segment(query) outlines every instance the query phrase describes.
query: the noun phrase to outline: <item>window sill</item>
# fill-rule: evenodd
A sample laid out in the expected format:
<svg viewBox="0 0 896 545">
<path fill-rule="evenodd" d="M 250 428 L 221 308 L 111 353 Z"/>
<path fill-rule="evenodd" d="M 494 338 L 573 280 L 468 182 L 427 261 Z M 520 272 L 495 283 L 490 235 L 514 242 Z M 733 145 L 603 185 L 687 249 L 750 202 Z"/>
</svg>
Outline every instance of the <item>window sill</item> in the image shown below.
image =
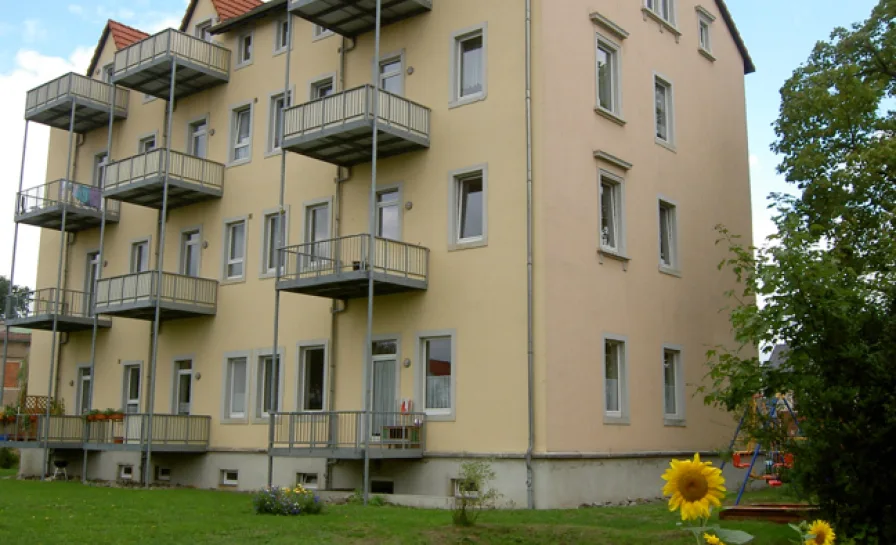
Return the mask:
<svg viewBox="0 0 896 545">
<path fill-rule="evenodd" d="M 668 21 L 664 19 L 658 14 L 652 10 L 646 7 L 642 7 L 642 12 L 646 18 L 650 18 L 659 24 L 661 32 L 663 31 L 667 31 L 675 37 L 677 42 L 682 33 L 678 28 Z"/>
<path fill-rule="evenodd" d="M 675 268 L 663 265 L 659 265 L 658 269 L 660 273 L 680 278 L 682 277 L 681 271 Z"/>
<path fill-rule="evenodd" d="M 716 60 L 716 57 L 708 50 L 704 48 L 700 47 L 698 47 L 698 52 L 703 56 L 709 60 L 713 62 L 717 61 Z"/>
<path fill-rule="evenodd" d="M 456 419 L 453 411 L 450 413 L 437 413 L 425 412 L 426 416 L 426 422 L 454 422 Z"/>
<path fill-rule="evenodd" d="M 629 261 L 631 261 L 631 258 L 617 251 L 609 249 L 603 248 L 599 248 L 598 253 L 600 258 L 606 258 L 622 262 L 623 264 L 623 270 L 627 270 L 627 266 Z M 601 259 L 601 264 L 604 261 Z"/>
<path fill-rule="evenodd" d="M 272 56 L 275 57 L 279 56 L 287 52 L 287 48 L 281 48 L 283 49 L 275 50 L 273 51 Z"/>
<path fill-rule="evenodd" d="M 625 126 L 627 122 L 621 117 L 611 111 L 599 106 L 595 107 L 595 112 L 599 115 L 615 123 L 620 126 Z"/>
<path fill-rule="evenodd" d="M 313 36 L 312 38 L 312 42 L 317 42 L 333 36 L 336 34 L 332 31 L 327 31 L 317 36 Z"/>
<path fill-rule="evenodd" d="M 245 276 L 240 278 L 228 279 L 223 279 L 219 281 L 219 285 L 222 286 L 232 285 L 239 284 L 245 284 L 246 280 Z"/>
<path fill-rule="evenodd" d="M 236 161 L 232 161 L 226 164 L 225 163 L 225 168 L 228 168 L 240 166 L 251 163 L 251 158 L 246 158 L 248 159 L 241 159 Z"/>
<path fill-rule="evenodd" d="M 227 425 L 244 425 L 248 424 L 248 419 L 244 418 L 236 418 L 224 417 L 220 419 L 220 424 Z"/>
<path fill-rule="evenodd" d="M 232 70 L 237 71 L 252 65 L 253 63 L 254 65 L 254 59 L 247 61 L 240 64 L 236 64 Z"/>
<path fill-rule="evenodd" d="M 655 137 L 655 143 L 660 146 L 674 153 L 678 153 L 676 147 L 671 143 L 658 137 Z"/>
<path fill-rule="evenodd" d="M 487 92 L 483 92 L 473 95 L 469 96 L 458 99 L 452 100 L 449 104 L 449 109 L 452 109 L 464 106 L 470 104 L 486 100 L 487 96 Z"/>
<path fill-rule="evenodd" d="M 277 277 L 277 273 L 275 272 L 263 272 L 259 273 L 258 278 L 263 280 L 272 279 L 276 279 Z"/>
<path fill-rule="evenodd" d="M 282 150 L 281 148 L 277 148 L 272 150 L 266 151 L 264 158 L 267 159 L 274 157 L 281 157 L 282 155 Z"/>
<path fill-rule="evenodd" d="M 630 425 L 630 420 L 628 416 L 611 416 L 605 414 L 602 422 L 606 425 L 613 425 L 626 426 Z"/>
<path fill-rule="evenodd" d="M 681 418 L 676 418 L 664 417 L 664 426 L 669 427 L 682 427 L 680 428 L 686 427 L 686 421 Z"/>
<path fill-rule="evenodd" d="M 449 244 L 448 251 L 456 251 L 486 247 L 488 244 L 487 237 L 482 239 L 460 242 L 453 242 Z"/>
</svg>

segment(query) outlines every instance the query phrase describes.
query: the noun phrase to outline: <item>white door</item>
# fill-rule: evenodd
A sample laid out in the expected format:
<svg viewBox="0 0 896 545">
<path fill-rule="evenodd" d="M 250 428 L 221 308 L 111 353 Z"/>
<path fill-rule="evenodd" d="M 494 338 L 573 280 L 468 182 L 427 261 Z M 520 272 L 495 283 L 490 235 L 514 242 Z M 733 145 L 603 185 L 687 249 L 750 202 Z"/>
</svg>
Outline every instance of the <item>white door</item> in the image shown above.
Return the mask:
<svg viewBox="0 0 896 545">
<path fill-rule="evenodd" d="M 99 252 L 94 252 L 87 255 L 87 265 L 85 291 L 86 295 L 84 303 L 85 307 L 83 313 L 84 316 L 92 316 L 92 311 L 94 300 L 94 295 L 97 281 L 99 277 Z"/>
<path fill-rule="evenodd" d="M 127 365 L 125 371 L 124 408 L 126 413 L 131 414 L 139 413 L 140 409 L 140 365 Z"/>
<path fill-rule="evenodd" d="M 372 408 L 373 412 L 371 434 L 375 439 L 383 436 L 385 427 L 395 425 L 398 399 L 397 394 L 397 358 L 393 355 L 387 356 L 374 356 L 372 364 L 373 376 L 373 399 Z"/>
<path fill-rule="evenodd" d="M 177 373 L 175 386 L 176 414 L 181 415 L 191 415 L 192 389 L 192 360 L 176 361 Z"/>
</svg>

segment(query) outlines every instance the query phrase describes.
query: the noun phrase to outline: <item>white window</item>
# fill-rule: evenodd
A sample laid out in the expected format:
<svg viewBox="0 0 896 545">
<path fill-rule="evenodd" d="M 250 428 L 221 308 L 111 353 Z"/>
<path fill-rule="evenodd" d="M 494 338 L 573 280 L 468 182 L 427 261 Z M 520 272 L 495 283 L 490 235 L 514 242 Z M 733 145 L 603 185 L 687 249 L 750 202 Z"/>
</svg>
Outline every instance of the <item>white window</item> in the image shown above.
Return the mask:
<svg viewBox="0 0 896 545">
<path fill-rule="evenodd" d="M 321 266 L 326 264 L 326 260 L 329 256 L 330 232 L 330 206 L 329 202 L 307 205 L 305 209 L 305 220 L 304 241 L 307 245 L 305 253 L 306 266 Z"/>
<path fill-rule="evenodd" d="M 250 32 L 240 36 L 238 40 L 238 53 L 236 67 L 239 68 L 251 64 L 253 60 L 254 38 L 254 34 Z"/>
<path fill-rule="evenodd" d="M 280 408 L 281 387 L 280 372 L 281 366 L 279 357 L 275 358 L 270 355 L 263 355 L 258 358 L 258 370 L 257 413 L 259 418 L 266 418 L 272 413 L 279 412 Z"/>
<path fill-rule="evenodd" d="M 112 83 L 112 76 L 114 72 L 114 63 L 109 63 L 102 68 L 102 81 L 106 83 Z"/>
<path fill-rule="evenodd" d="M 149 240 L 144 240 L 132 243 L 131 247 L 130 262 L 130 272 L 135 273 L 144 272 L 149 270 Z"/>
<path fill-rule="evenodd" d="M 333 94 L 335 89 L 334 81 L 334 77 L 328 76 L 312 82 L 310 85 L 309 98 L 311 100 L 316 100 Z"/>
<path fill-rule="evenodd" d="M 675 0 L 645 0 L 645 6 L 660 18 L 671 25 L 674 25 L 675 17 L 675 8 L 674 4 Z"/>
<path fill-rule="evenodd" d="M 299 389 L 300 395 L 299 406 L 302 411 L 323 411 L 325 406 L 326 386 L 326 351 L 325 346 L 305 346 L 300 348 L 300 379 L 301 383 Z"/>
<path fill-rule="evenodd" d="M 96 285 L 99 278 L 100 270 L 99 252 L 89 252 L 86 257 L 85 293 L 88 295 L 85 302 L 87 308 L 84 314 L 92 316 L 92 311 L 94 300 L 94 293 L 96 293 Z"/>
<path fill-rule="evenodd" d="M 134 475 L 133 474 L 133 465 L 119 465 L 119 480 L 133 480 Z"/>
<path fill-rule="evenodd" d="M 424 381 L 422 388 L 423 408 L 428 415 L 439 417 L 453 417 L 455 406 L 455 368 L 453 335 L 442 335 L 424 336 L 420 338 L 421 361 L 424 367 L 422 377 Z"/>
<path fill-rule="evenodd" d="M 272 275 L 276 274 L 278 248 L 285 246 L 285 241 L 280 243 L 280 237 L 285 234 L 281 228 L 281 215 L 276 212 L 264 215 L 264 227 L 262 245 L 262 274 L 267 275 Z M 285 214 L 282 218 L 285 220 Z M 281 272 L 283 266 L 281 263 Z"/>
<path fill-rule="evenodd" d="M 151 135 L 140 139 L 138 143 L 138 154 L 142 154 L 150 152 L 156 148 L 156 139 L 155 135 Z"/>
<path fill-rule="evenodd" d="M 622 254 L 624 250 L 623 201 L 622 194 L 622 180 L 607 173 L 602 173 L 600 179 L 600 248 L 611 253 Z"/>
<path fill-rule="evenodd" d="M 655 134 L 657 142 L 669 145 L 674 144 L 674 136 L 673 95 L 671 83 L 658 77 L 655 77 Z"/>
<path fill-rule="evenodd" d="M 388 92 L 398 95 L 402 95 L 404 91 L 403 66 L 401 55 L 381 60 L 379 70 L 379 80 L 380 88 Z"/>
<path fill-rule="evenodd" d="M 248 366 L 246 357 L 234 357 L 227 359 L 227 365 L 226 374 L 227 386 L 225 391 L 226 397 L 226 417 L 233 419 L 244 419 L 247 415 L 247 406 Z"/>
<path fill-rule="evenodd" d="M 664 415 L 667 422 L 672 421 L 682 421 L 684 413 L 683 408 L 683 392 L 684 394 L 682 373 L 681 354 L 680 350 L 675 349 L 668 347 L 664 347 L 663 354 L 664 396 Z"/>
<path fill-rule="evenodd" d="M 192 369 L 192 360 L 187 359 L 175 361 L 175 390 L 174 395 L 175 405 L 174 409 L 176 415 L 190 415 L 192 402 L 192 380 L 193 376 Z"/>
<path fill-rule="evenodd" d="M 307 489 L 312 490 L 318 489 L 318 485 L 319 479 L 318 474 L 314 473 L 297 473 L 296 478 L 296 485 L 299 486 L 300 485 Z"/>
<path fill-rule="evenodd" d="M 220 484 L 224 486 L 238 486 L 239 482 L 239 472 L 236 470 L 221 470 Z"/>
<path fill-rule="evenodd" d="M 124 401 L 123 405 L 126 413 L 131 414 L 139 413 L 140 409 L 141 387 L 141 366 L 138 364 L 124 365 L 124 393 L 123 397 Z"/>
<path fill-rule="evenodd" d="M 619 46 L 597 34 L 597 107 L 617 116 L 621 116 L 620 85 L 620 57 Z"/>
<path fill-rule="evenodd" d="M 280 151 L 283 127 L 283 111 L 290 106 L 290 98 L 281 94 L 272 96 L 270 102 L 269 113 L 270 111 L 268 142 L 268 153 L 275 153 Z"/>
<path fill-rule="evenodd" d="M 450 201 L 451 207 L 449 219 L 449 246 L 455 248 L 467 246 L 481 246 L 487 242 L 487 170 L 485 166 L 457 171 L 451 174 L 450 183 Z"/>
<path fill-rule="evenodd" d="M 205 158 L 207 153 L 208 131 L 207 119 L 201 119 L 190 124 L 188 138 L 188 153 L 196 157 Z"/>
<path fill-rule="evenodd" d="M 401 210 L 400 191 L 398 188 L 394 188 L 377 192 L 377 236 L 388 239 L 395 240 L 400 240 L 401 236 L 400 221 Z"/>
<path fill-rule="evenodd" d="M 224 246 L 225 250 L 224 276 L 225 280 L 231 280 L 242 279 L 244 276 L 246 249 L 246 220 L 237 220 L 225 224 L 225 242 Z"/>
<path fill-rule="evenodd" d="M 102 152 L 94 155 L 93 182 L 94 187 L 103 187 L 105 172 L 108 164 L 108 156 L 107 152 Z"/>
<path fill-rule="evenodd" d="M 712 50 L 712 40 L 711 31 L 712 25 L 715 19 L 715 16 L 707 10 L 701 6 L 696 7 L 697 14 L 698 30 L 698 44 L 699 50 L 705 53 L 711 54 Z"/>
<path fill-rule="evenodd" d="M 83 414 L 89 411 L 91 407 L 91 371 L 89 367 L 80 367 L 78 370 L 78 381 L 76 414 Z"/>
<path fill-rule="evenodd" d="M 659 224 L 659 261 L 661 270 L 674 271 L 678 269 L 677 228 L 677 217 L 676 206 L 670 203 L 664 201 L 660 201 L 658 210 Z"/>
<path fill-rule="evenodd" d="M 616 419 L 624 418 L 626 411 L 626 349 L 625 342 L 620 339 L 604 338 L 604 408 L 605 418 Z"/>
<path fill-rule="evenodd" d="M 200 249 L 201 235 L 200 230 L 194 229 L 192 230 L 184 231 L 181 235 L 180 264 L 180 274 L 193 277 L 198 277 L 200 269 L 200 257 L 201 247 Z"/>
<path fill-rule="evenodd" d="M 232 111 L 232 127 L 231 131 L 232 135 L 230 160 L 234 163 L 249 161 L 251 156 L 251 137 L 252 111 L 251 104 Z"/>
<path fill-rule="evenodd" d="M 277 24 L 274 47 L 274 53 L 280 53 L 286 50 L 289 45 L 289 33 L 290 27 L 288 18 L 285 18 L 278 21 Z"/>
<path fill-rule="evenodd" d="M 194 33 L 195 37 L 208 42 L 212 41 L 211 27 L 213 26 L 213 20 L 207 20 L 196 24 Z"/>
<path fill-rule="evenodd" d="M 487 45 L 486 26 L 482 25 L 476 29 L 455 34 L 453 38 L 452 85 L 451 101 L 453 106 L 484 99 L 487 93 L 486 50 Z"/>
<path fill-rule="evenodd" d="M 167 482 L 171 480 L 171 468 L 156 466 L 156 480 L 158 481 Z"/>
<path fill-rule="evenodd" d="M 313 40 L 316 40 L 328 37 L 334 35 L 333 31 L 327 29 L 319 25 L 315 24 L 313 26 Z"/>
</svg>

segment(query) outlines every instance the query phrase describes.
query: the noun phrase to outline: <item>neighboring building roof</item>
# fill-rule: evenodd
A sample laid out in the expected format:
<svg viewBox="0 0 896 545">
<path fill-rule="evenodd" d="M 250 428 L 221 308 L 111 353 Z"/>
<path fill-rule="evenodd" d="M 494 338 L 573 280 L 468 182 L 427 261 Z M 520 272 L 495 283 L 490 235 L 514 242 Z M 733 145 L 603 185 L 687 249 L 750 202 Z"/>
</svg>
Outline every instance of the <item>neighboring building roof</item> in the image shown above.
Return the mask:
<svg viewBox="0 0 896 545">
<path fill-rule="evenodd" d="M 728 28 L 743 59 L 745 74 L 750 74 L 755 72 L 756 68 L 750 55 L 743 39 L 724 0 L 716 0 L 717 6 Z"/>
<path fill-rule="evenodd" d="M 211 0 L 214 8 L 218 15 L 218 20 L 221 22 L 237 17 L 264 4 L 261 0 Z M 191 0 L 183 18 L 179 30 L 182 32 L 186 31 L 192 16 L 198 3 L 198 0 Z"/>
<path fill-rule="evenodd" d="M 111 33 L 116 50 L 124 48 L 148 37 L 149 34 L 119 22 L 109 19 L 102 33 L 95 50 L 86 75 L 90 77 L 95 70 L 106 41 Z"/>
<path fill-rule="evenodd" d="M 255 8 L 240 15 L 232 18 L 215 26 L 210 30 L 214 34 L 219 34 L 225 32 L 250 21 L 270 15 L 272 11 L 278 8 L 282 11 L 288 0 L 270 0 Z"/>
<path fill-rule="evenodd" d="M 789 346 L 786 344 L 777 344 L 774 348 L 767 363 L 767 365 L 775 369 L 779 369 L 785 362 L 788 356 L 789 350 Z"/>
<path fill-rule="evenodd" d="M 31 334 L 30 330 L 24 329 L 22 328 L 10 327 L 9 342 L 31 343 Z M 6 337 L 6 329 L 0 326 L 0 342 Z"/>
</svg>

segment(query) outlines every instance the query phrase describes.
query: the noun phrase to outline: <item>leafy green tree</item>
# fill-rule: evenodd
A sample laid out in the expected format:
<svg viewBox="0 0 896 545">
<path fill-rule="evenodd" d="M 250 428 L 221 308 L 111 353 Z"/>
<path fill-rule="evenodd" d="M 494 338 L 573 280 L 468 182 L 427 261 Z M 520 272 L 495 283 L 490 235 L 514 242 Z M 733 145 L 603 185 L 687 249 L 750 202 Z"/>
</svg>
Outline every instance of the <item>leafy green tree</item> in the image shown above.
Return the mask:
<svg viewBox="0 0 896 545">
<path fill-rule="evenodd" d="M 732 253 L 722 266 L 730 268 L 742 283 L 732 296 L 731 323 L 743 350 L 717 349 L 707 353 L 713 387 L 705 400 L 739 413 L 749 408 L 753 394 L 793 393 L 804 440 L 796 440 L 761 417 L 748 422 L 749 433 L 769 444 L 776 443 L 796 456 L 790 477 L 797 489 L 817 500 L 840 534 L 863 544 L 896 544 L 896 315 L 896 113 L 892 109 L 896 95 L 896 0 L 880 0 L 866 22 L 835 30 L 828 41 L 818 43 L 807 60 L 784 85 L 773 150 L 783 158 L 778 170 L 798 189 L 796 196 L 775 193 L 771 197 L 778 233 L 761 248 L 745 247 L 732 232 L 719 228 Z M 763 366 L 748 347 L 770 347 L 780 342 L 789 344 L 788 359 L 779 367 Z"/>
<path fill-rule="evenodd" d="M 21 316 L 27 311 L 28 305 L 28 299 L 27 295 L 30 290 L 28 287 L 24 286 L 13 285 L 12 298 L 9 318 L 13 318 Z M 7 306 L 7 297 L 9 293 L 9 279 L 0 274 L 0 320 L 6 318 Z"/>
</svg>

